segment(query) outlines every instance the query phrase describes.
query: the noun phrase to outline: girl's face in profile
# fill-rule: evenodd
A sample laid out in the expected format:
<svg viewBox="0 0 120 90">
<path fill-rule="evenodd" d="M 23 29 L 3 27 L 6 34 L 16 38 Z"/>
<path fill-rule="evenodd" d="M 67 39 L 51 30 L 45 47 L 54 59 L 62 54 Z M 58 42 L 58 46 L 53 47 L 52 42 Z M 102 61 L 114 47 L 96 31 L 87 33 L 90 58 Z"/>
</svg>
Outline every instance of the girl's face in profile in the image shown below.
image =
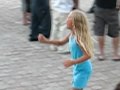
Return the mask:
<svg viewBox="0 0 120 90">
<path fill-rule="evenodd" d="M 71 14 L 70 14 L 67 19 L 67 27 L 68 29 L 72 29 L 73 27 L 72 19 Z"/>
</svg>

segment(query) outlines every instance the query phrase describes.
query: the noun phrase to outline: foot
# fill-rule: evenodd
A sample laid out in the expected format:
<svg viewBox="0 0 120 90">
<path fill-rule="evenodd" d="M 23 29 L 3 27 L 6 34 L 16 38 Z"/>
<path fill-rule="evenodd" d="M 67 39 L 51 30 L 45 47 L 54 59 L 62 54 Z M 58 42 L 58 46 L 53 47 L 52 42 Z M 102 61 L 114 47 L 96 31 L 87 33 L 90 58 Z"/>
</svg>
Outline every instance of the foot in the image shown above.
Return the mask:
<svg viewBox="0 0 120 90">
<path fill-rule="evenodd" d="M 24 26 L 29 25 L 32 24 L 30 23 L 32 22 L 26 19 L 23 20 L 23 25 L 26 25 Z"/>
<path fill-rule="evenodd" d="M 27 23 L 23 23 L 24 26 L 30 25 Z"/>
<path fill-rule="evenodd" d="M 23 22 L 23 26 L 24 24 L 26 26 L 31 24 L 31 22 L 27 21 L 28 22 Z"/>
<path fill-rule="evenodd" d="M 29 38 L 29 41 L 33 42 L 34 41 L 38 41 L 38 39 L 36 38 Z"/>
<path fill-rule="evenodd" d="M 57 51 L 57 47 L 52 45 L 48 48 L 50 48 L 50 50 L 55 51 Z"/>
<path fill-rule="evenodd" d="M 100 54 L 98 56 L 98 60 L 101 61 L 105 60 L 105 56 Z"/>
<path fill-rule="evenodd" d="M 120 56 L 118 55 L 115 56 L 114 55 L 112 60 L 115 61 L 120 61 Z"/>
</svg>

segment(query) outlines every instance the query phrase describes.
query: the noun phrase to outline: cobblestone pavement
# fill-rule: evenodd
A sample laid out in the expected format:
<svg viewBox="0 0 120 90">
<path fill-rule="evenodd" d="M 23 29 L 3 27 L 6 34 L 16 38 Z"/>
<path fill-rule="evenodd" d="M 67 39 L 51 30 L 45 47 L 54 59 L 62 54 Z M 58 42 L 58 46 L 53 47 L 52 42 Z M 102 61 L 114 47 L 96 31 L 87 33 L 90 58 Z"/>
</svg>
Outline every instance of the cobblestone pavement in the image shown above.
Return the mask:
<svg viewBox="0 0 120 90">
<path fill-rule="evenodd" d="M 71 68 L 65 69 L 62 64 L 63 60 L 69 58 L 69 55 L 58 54 L 58 53 L 48 50 L 48 45 L 41 44 L 37 42 L 29 42 L 28 39 L 29 32 L 30 32 L 28 27 L 23 26 L 21 23 L 21 18 L 22 18 L 20 1 L 14 0 L 0 0 L 0 90 L 69 90 L 71 87 L 72 76 L 71 72 Z M 115 62 L 111 60 L 112 56 L 111 51 L 111 47 L 112 47 L 110 43 L 111 38 L 107 37 L 106 48 L 105 46 L 106 51 L 106 55 L 107 59 L 104 61 L 98 61 L 96 55 L 96 54 L 92 61 L 93 63 L 94 71 L 87 88 L 84 90 L 114 90 L 115 85 L 119 82 L 120 82 L 120 62 Z M 84 10 L 88 10 L 92 2 L 92 0 L 88 1 L 89 0 L 84 0 L 82 1 L 81 2 L 81 6 Z M 88 15 L 89 20 L 90 22 L 91 27 L 92 25 L 93 19 L 93 15 Z M 95 51 L 97 54 L 97 48 L 96 46 L 97 42 L 95 42 Z M 96 39 L 94 35 L 92 36 Z"/>
</svg>

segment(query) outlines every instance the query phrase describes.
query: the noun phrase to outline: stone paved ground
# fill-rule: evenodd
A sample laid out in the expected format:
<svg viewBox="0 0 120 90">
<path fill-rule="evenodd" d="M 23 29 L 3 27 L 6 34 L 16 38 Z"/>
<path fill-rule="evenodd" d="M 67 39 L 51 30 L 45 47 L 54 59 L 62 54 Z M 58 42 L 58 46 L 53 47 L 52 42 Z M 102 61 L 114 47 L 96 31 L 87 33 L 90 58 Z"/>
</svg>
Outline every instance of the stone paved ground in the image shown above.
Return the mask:
<svg viewBox="0 0 120 90">
<path fill-rule="evenodd" d="M 71 82 L 72 78 L 71 73 L 71 68 L 65 69 L 62 64 L 63 60 L 69 58 L 69 55 L 65 55 L 59 54 L 55 52 L 50 52 L 52 51 L 48 50 L 48 45 L 41 44 L 37 42 L 29 42 L 28 39 L 29 32 L 30 32 L 28 27 L 23 26 L 21 23 L 21 16 L 22 18 L 20 1 L 14 0 L 0 0 L 0 90 L 69 90 L 71 87 Z M 112 58 L 111 51 L 111 45 L 110 41 L 111 39 L 107 37 L 106 47 L 106 53 L 107 59 L 104 61 L 98 61 L 96 55 L 96 54 L 92 61 L 93 63 L 94 71 L 91 79 L 89 83 L 88 82 L 88 87 L 84 90 L 114 90 L 115 85 L 119 82 L 120 82 L 120 62 L 115 62 L 110 59 Z M 82 1 L 81 2 L 82 6 L 81 4 L 82 9 L 87 10 L 90 6 L 92 2 L 92 0 L 88 1 L 89 0 L 84 0 Z M 93 15 L 88 15 L 89 20 L 90 22 L 91 27 L 92 25 L 93 19 Z M 97 54 L 97 48 L 96 46 L 97 42 L 95 42 L 95 51 Z M 96 39 L 94 35 L 92 36 Z"/>
</svg>

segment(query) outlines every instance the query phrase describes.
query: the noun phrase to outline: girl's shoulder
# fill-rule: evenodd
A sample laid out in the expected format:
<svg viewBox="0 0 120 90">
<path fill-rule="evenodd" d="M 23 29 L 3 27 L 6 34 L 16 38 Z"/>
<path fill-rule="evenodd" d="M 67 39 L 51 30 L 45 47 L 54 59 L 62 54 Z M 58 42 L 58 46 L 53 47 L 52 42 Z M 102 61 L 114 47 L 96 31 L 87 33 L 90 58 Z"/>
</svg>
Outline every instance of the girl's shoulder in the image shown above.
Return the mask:
<svg viewBox="0 0 120 90">
<path fill-rule="evenodd" d="M 73 34 L 71 32 L 69 38 L 75 38 L 77 37 Z"/>
</svg>

